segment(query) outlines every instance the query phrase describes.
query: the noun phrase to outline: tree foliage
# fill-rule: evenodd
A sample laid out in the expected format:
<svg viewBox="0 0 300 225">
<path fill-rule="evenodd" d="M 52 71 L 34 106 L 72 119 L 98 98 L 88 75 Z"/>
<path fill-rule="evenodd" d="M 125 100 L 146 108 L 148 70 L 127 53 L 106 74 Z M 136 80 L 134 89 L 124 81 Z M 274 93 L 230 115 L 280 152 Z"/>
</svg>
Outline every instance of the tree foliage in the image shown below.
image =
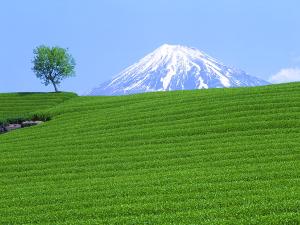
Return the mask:
<svg viewBox="0 0 300 225">
<path fill-rule="evenodd" d="M 34 49 L 33 54 L 34 52 L 34 58 L 32 62 L 34 64 L 33 68 L 32 68 L 38 78 L 41 79 L 43 84 L 47 86 L 52 83 L 56 93 L 58 91 L 57 85 L 59 85 L 63 79 L 75 75 L 75 61 L 71 54 L 69 54 L 68 49 L 57 47 L 50 47 L 42 45 Z"/>
</svg>

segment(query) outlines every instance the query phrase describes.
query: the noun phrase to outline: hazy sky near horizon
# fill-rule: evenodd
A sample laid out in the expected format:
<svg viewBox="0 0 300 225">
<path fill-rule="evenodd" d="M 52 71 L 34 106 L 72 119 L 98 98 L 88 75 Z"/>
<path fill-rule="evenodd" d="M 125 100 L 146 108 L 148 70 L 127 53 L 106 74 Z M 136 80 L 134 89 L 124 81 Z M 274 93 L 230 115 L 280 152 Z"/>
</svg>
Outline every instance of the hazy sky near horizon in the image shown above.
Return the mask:
<svg viewBox="0 0 300 225">
<path fill-rule="evenodd" d="M 66 91 L 73 91 L 82 94 L 112 77 L 164 43 L 185 45 L 197 48 L 218 59 L 228 65 L 240 68 L 252 75 L 275 82 L 282 82 L 292 80 L 300 80 L 300 0 L 274 0 L 144 0 L 42 0 L 2 0 L 0 7 L 0 69 L 0 92 L 35 91 L 52 91 L 52 86 L 44 87 L 31 70 L 32 66 L 33 49 L 37 46 L 42 44 L 53 46 L 67 47 L 77 62 L 76 77 L 63 81 L 60 89 Z"/>
</svg>

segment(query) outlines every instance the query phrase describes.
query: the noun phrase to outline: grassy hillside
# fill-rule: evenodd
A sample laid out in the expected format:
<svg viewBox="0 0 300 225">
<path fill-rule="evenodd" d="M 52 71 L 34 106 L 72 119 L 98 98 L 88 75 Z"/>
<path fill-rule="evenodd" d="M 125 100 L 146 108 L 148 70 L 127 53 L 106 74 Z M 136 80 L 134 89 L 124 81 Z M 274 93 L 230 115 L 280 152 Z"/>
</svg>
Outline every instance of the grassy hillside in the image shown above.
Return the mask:
<svg viewBox="0 0 300 225">
<path fill-rule="evenodd" d="M 18 119 L 31 117 L 33 113 L 39 110 L 43 110 L 56 105 L 77 95 L 71 93 L 9 93 L 5 94 L 0 94 L 0 123 L 5 121 L 8 119 Z"/>
<path fill-rule="evenodd" d="M 300 164 L 300 83 L 287 84 L 253 88 L 219 89 L 142 94 L 138 95 L 114 97 L 81 97 L 73 98 L 49 110 L 52 120 L 42 125 L 18 130 L 0 136 L 0 224 L 251 224 L 300 224 L 300 188 L 299 184 Z"/>
</svg>

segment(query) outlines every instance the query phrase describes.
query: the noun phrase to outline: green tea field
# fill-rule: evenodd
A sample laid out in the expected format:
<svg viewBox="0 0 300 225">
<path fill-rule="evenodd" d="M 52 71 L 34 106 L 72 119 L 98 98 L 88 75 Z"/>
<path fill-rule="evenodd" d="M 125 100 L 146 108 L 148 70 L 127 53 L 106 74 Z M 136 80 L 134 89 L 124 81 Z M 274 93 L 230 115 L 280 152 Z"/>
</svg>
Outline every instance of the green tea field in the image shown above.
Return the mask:
<svg viewBox="0 0 300 225">
<path fill-rule="evenodd" d="M 0 94 L 0 123 L 5 121 L 9 119 L 13 120 L 15 119 L 30 118 L 37 111 L 45 109 L 56 105 L 64 101 L 76 96 L 75 94 L 71 93 L 14 93 L 12 94 Z"/>
<path fill-rule="evenodd" d="M 161 92 L 112 97 L 98 97 L 78 96 L 69 93 L 33 94 L 0 94 L 0 120 L 19 118 L 26 118 L 38 113 L 49 115 L 51 120 L 37 126 L 20 129 L 0 135 L 0 224 L 6 225 L 45 224 L 49 225 L 94 224 L 186 224 L 190 225 L 203 224 L 300 224 L 300 83 L 294 83 L 247 88 L 210 89 L 206 90 Z"/>
</svg>

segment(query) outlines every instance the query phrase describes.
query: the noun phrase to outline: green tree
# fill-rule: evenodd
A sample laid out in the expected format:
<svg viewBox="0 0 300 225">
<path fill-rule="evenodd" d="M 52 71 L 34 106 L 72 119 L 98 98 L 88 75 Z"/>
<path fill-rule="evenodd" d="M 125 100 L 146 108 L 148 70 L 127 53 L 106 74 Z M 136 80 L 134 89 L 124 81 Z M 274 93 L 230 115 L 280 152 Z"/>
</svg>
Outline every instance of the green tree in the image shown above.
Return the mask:
<svg viewBox="0 0 300 225">
<path fill-rule="evenodd" d="M 43 46 L 36 47 L 33 52 L 34 54 L 34 58 L 32 62 L 34 65 L 32 69 L 38 78 L 42 80 L 42 83 L 46 86 L 52 84 L 56 92 L 58 92 L 57 84 L 58 86 L 63 79 L 70 77 L 75 75 L 75 61 L 73 57 L 68 53 L 68 49 L 57 47 L 50 47 L 42 45 Z"/>
</svg>

